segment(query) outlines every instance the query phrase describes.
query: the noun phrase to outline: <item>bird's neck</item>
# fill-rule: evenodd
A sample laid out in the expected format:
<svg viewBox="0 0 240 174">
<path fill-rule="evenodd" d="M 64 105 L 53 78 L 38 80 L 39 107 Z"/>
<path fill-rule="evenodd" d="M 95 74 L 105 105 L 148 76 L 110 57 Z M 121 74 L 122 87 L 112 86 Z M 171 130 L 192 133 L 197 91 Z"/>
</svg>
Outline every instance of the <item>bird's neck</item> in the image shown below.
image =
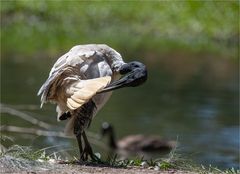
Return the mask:
<svg viewBox="0 0 240 174">
<path fill-rule="evenodd" d="M 121 55 L 115 50 L 105 45 L 101 45 L 102 49 L 103 51 L 104 49 L 104 53 L 106 57 L 105 58 L 107 59 L 105 59 L 113 71 L 114 72 L 118 72 L 119 68 L 124 64 L 126 63 L 123 60 Z"/>
<path fill-rule="evenodd" d="M 110 136 L 109 142 L 109 146 L 114 149 L 118 148 L 117 147 L 117 145 L 115 139 L 115 135 L 113 130 L 111 130 L 110 133 L 109 137 Z"/>
</svg>

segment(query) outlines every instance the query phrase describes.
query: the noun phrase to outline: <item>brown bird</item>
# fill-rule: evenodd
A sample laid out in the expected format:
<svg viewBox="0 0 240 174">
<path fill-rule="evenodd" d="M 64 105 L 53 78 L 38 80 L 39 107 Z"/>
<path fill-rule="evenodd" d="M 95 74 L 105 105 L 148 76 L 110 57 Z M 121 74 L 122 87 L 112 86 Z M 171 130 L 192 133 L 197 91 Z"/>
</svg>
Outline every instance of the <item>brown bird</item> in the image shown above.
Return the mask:
<svg viewBox="0 0 240 174">
<path fill-rule="evenodd" d="M 70 135 L 74 134 L 77 138 L 80 154 L 80 160 L 86 161 L 89 155 L 93 160 L 97 160 L 87 139 L 85 132 L 86 128 L 90 126 L 92 119 L 103 106 L 109 98 L 112 90 L 118 89 L 124 87 L 132 87 L 139 86 L 147 80 L 147 71 L 145 65 L 136 61 L 125 63 L 118 52 L 106 45 L 102 44 L 90 44 L 88 45 L 79 45 L 75 46 L 68 52 L 59 58 L 53 66 L 51 70 L 48 78 L 39 90 L 38 95 L 41 95 L 41 108 L 44 103 L 49 102 L 57 104 L 56 110 L 58 120 L 68 120 L 65 130 L 66 134 Z M 82 137 L 84 142 L 84 149 L 82 142 Z"/>
<path fill-rule="evenodd" d="M 109 123 L 105 122 L 102 125 L 102 131 L 101 129 L 102 136 L 108 135 L 109 137 L 109 146 L 110 148 L 119 152 L 123 154 L 129 153 L 144 152 L 153 152 L 160 151 L 164 152 L 165 151 L 169 151 L 175 147 L 176 146 L 176 142 L 175 141 L 171 141 L 165 140 L 158 136 L 154 135 L 144 135 L 140 134 L 134 135 L 129 135 L 117 141 L 116 142 L 115 136 L 114 129 Z"/>
</svg>

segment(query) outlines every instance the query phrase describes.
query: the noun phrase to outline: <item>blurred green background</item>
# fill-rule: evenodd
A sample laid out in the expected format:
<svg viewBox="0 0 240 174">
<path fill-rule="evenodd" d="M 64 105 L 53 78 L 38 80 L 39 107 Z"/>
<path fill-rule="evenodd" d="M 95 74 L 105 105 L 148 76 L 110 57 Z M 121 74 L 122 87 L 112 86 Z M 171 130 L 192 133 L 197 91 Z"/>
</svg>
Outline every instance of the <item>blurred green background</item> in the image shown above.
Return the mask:
<svg viewBox="0 0 240 174">
<path fill-rule="evenodd" d="M 237 1 L 223 2 L 196 2 L 192 1 L 180 2 L 160 2 L 156 1 L 148 2 L 125 2 L 121 1 L 115 2 L 98 2 L 64 1 L 60 2 L 52 1 L 42 1 L 38 2 L 24 1 L 11 1 L 13 2 L 2 1 L 1 15 L 2 29 L 2 45 L 3 55 L 15 54 L 27 56 L 33 56 L 37 54 L 55 56 L 60 52 L 64 52 L 76 44 L 89 43 L 106 43 L 117 49 L 127 55 L 145 57 L 146 52 L 151 52 L 154 59 L 158 59 L 158 54 L 167 53 L 178 50 L 189 53 L 199 53 L 203 52 L 214 53 L 231 57 L 236 59 L 236 46 L 239 34 L 238 29 L 238 10 L 239 6 Z M 14 53 L 12 48 L 14 44 Z"/>
<path fill-rule="evenodd" d="M 5 1 L 1 0 L 1 103 L 34 115 L 39 119 L 56 125 L 54 106 L 48 105 L 43 110 L 33 109 L 40 103 L 36 93 L 41 85 L 47 77 L 51 67 L 57 59 L 75 45 L 93 43 L 104 43 L 112 47 L 122 54 L 125 61 L 136 60 L 144 62 L 149 70 L 149 80 L 144 86 L 132 89 L 125 89 L 115 92 L 110 101 L 98 115 L 91 126 L 91 130 L 97 132 L 102 121 L 112 122 L 116 128 L 117 137 L 135 133 L 156 134 L 172 139 L 179 139 L 181 152 L 187 155 L 192 155 L 197 162 L 205 164 L 212 164 L 222 168 L 233 167 L 239 168 L 239 110 L 238 106 L 239 88 L 238 80 L 239 42 L 239 1 L 153 1 L 149 2 L 145 1 L 90 1 Z M 62 142 L 66 144 L 69 140 L 60 140 L 52 138 L 34 137 L 10 133 L 4 133 L 15 138 L 15 143 L 43 147 Z M 6 113 L 1 113 L 1 125 L 33 126 Z M 122 122 L 126 128 L 122 130 Z"/>
</svg>

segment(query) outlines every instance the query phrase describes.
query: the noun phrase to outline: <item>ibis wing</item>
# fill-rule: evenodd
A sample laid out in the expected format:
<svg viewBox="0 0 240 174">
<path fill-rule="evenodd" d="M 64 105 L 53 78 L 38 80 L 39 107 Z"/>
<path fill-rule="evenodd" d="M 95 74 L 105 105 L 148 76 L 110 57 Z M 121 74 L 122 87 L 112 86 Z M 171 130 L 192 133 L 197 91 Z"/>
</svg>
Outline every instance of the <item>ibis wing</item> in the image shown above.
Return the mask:
<svg viewBox="0 0 240 174">
<path fill-rule="evenodd" d="M 67 93 L 71 94 L 70 95 L 70 97 L 68 97 L 66 102 L 67 106 L 70 110 L 74 110 L 80 107 L 85 103 L 89 101 L 98 91 L 102 89 L 110 83 L 111 79 L 111 77 L 110 76 L 107 76 L 98 78 L 86 80 L 80 80 L 80 81 L 73 84 L 71 86 Z"/>
<path fill-rule="evenodd" d="M 73 67 L 77 65 L 81 65 L 83 63 L 88 59 L 91 57 L 95 56 L 97 53 L 97 52 L 87 47 L 75 46 L 68 52 L 59 58 L 55 64 L 53 66 L 49 74 L 49 77 L 41 87 L 38 92 L 38 95 L 42 95 L 41 98 L 41 106 L 46 102 L 48 101 L 48 97 L 51 92 L 55 93 L 54 92 L 56 91 L 51 91 L 51 87 L 59 78 L 65 71 L 66 68 L 70 66 Z"/>
<path fill-rule="evenodd" d="M 111 63 L 111 67 L 118 66 L 113 64 L 113 60 L 122 61 L 121 55 L 111 48 L 105 45 L 100 45 L 90 44 L 88 45 L 79 45 L 75 46 L 68 52 L 59 58 L 53 66 L 51 70 L 48 78 L 39 90 L 38 95 L 41 95 L 41 106 L 48 101 L 56 102 L 56 97 L 59 93 L 59 88 L 65 88 L 69 83 L 65 80 L 67 77 L 69 82 L 76 81 L 79 79 L 90 79 L 94 78 L 101 77 L 112 74 L 112 70 L 109 68 Z M 106 55 L 110 55 L 108 54 L 112 54 L 111 59 L 106 59 Z M 101 69 L 101 71 L 96 71 L 97 68 Z M 74 70 L 74 73 L 70 72 Z"/>
</svg>

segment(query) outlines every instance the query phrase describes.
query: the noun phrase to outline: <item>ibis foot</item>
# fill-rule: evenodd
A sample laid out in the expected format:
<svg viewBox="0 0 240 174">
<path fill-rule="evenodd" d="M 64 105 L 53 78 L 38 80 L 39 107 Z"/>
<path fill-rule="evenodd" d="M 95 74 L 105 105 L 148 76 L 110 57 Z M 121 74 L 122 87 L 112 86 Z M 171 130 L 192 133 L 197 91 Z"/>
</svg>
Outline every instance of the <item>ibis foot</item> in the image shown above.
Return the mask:
<svg viewBox="0 0 240 174">
<path fill-rule="evenodd" d="M 87 137 L 85 133 L 85 131 L 83 131 L 82 134 L 85 146 L 81 154 L 80 155 L 80 160 L 83 161 L 87 161 L 89 156 L 92 160 L 93 161 L 97 161 L 97 162 L 101 161 L 93 152 L 89 142 L 88 141 Z"/>
<path fill-rule="evenodd" d="M 101 161 L 100 160 L 93 152 L 91 147 L 90 146 L 86 146 L 83 151 L 80 157 L 80 161 L 87 161 L 88 159 L 88 157 L 90 157 L 92 161 L 97 162 Z"/>
</svg>

